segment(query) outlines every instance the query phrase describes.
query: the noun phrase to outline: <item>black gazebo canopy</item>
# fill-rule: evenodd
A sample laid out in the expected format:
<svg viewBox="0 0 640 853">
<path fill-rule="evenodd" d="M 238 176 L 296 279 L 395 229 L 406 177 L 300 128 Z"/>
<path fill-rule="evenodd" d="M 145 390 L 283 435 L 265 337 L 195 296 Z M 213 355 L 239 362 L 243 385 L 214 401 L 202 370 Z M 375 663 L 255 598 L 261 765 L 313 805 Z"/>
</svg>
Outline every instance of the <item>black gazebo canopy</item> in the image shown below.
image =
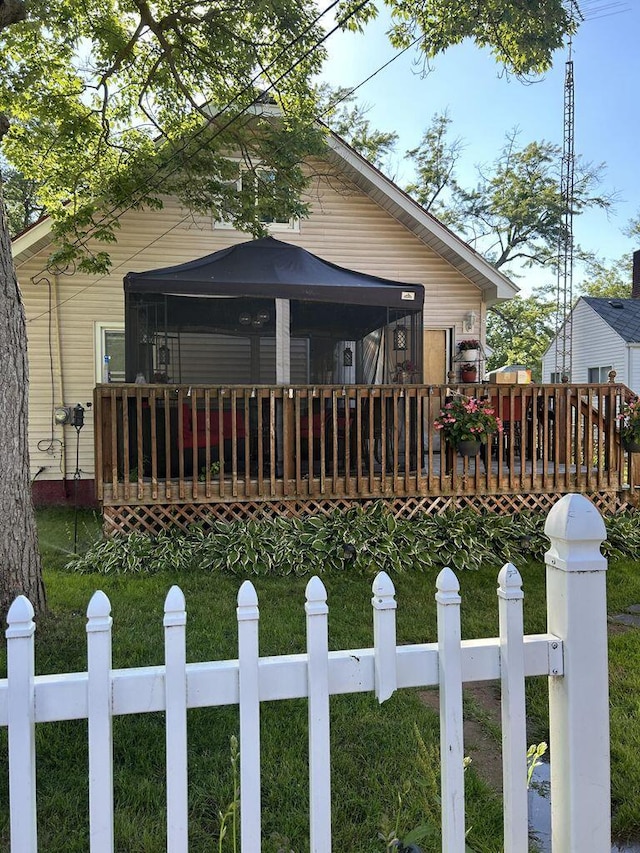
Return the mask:
<svg viewBox="0 0 640 853">
<path fill-rule="evenodd" d="M 205 296 L 263 297 L 316 302 L 325 302 L 413 310 L 422 310 L 425 289 L 420 285 L 393 281 L 347 269 L 324 260 L 300 247 L 269 237 L 238 244 L 193 261 L 171 267 L 137 273 L 131 272 L 124 277 L 125 293 L 159 293 L 179 295 Z"/>
<path fill-rule="evenodd" d="M 180 375 L 196 377 L 197 373 L 187 365 L 209 360 L 218 364 L 207 375 L 221 375 L 223 356 L 229 358 L 233 350 L 237 364 L 225 370 L 224 376 L 241 376 L 239 364 L 243 357 L 252 363 L 241 373 L 255 381 L 266 361 L 271 359 L 268 340 L 283 340 L 277 337 L 273 300 L 288 300 L 290 346 L 298 347 L 296 359 L 308 376 L 321 376 L 333 350 L 341 342 L 356 342 L 355 374 L 361 381 L 375 370 L 365 366 L 372 358 L 363 349 L 365 339 L 378 331 L 374 349 L 385 348 L 383 330 L 399 323 L 413 331 L 404 339 L 411 342 L 398 349 L 398 359 L 419 362 L 421 350 L 421 322 L 424 293 L 423 285 L 393 281 L 351 270 L 326 261 L 300 247 L 268 237 L 241 243 L 180 265 L 126 275 L 124 281 L 126 320 L 126 371 L 129 382 L 137 376 L 163 375 L 162 362 L 171 346 L 180 350 L 167 356 L 175 366 L 175 356 L 180 357 Z M 214 354 L 215 340 L 224 336 L 229 344 Z M 303 359 L 301 348 L 305 340 L 309 342 Z"/>
</svg>

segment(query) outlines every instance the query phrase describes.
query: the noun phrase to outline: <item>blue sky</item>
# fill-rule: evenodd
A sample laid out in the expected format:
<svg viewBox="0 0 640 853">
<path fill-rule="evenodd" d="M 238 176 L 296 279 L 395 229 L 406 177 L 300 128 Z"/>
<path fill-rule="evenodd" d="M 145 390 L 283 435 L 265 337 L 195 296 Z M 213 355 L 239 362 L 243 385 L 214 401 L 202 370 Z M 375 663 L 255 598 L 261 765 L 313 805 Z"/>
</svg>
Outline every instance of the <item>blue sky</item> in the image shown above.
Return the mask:
<svg viewBox="0 0 640 853">
<path fill-rule="evenodd" d="M 432 71 L 423 78 L 414 53 L 407 52 L 357 91 L 358 100 L 371 106 L 368 117 L 376 128 L 396 131 L 400 136 L 397 159 L 397 180 L 402 186 L 411 175 L 401 156 L 407 149 L 416 146 L 432 115 L 447 109 L 452 120 L 451 134 L 464 140 L 465 148 L 457 173 L 463 185 L 475 184 L 475 165 L 491 163 L 503 144 L 506 131 L 518 126 L 522 143 L 543 139 L 562 145 L 564 79 L 567 51 L 557 51 L 553 69 L 541 79 L 528 85 L 503 75 L 490 54 L 468 42 L 455 47 L 432 62 Z M 575 89 L 575 151 L 587 161 L 606 164 L 603 188 L 618 192 L 614 213 L 594 212 L 576 218 L 574 222 L 575 240 L 609 260 L 638 247 L 620 232 L 630 218 L 640 213 L 640 25 L 640 1 L 625 0 L 619 13 L 598 18 L 596 11 L 583 23 L 573 41 Z M 369 25 L 364 34 L 333 34 L 326 43 L 330 54 L 322 77 L 333 85 L 355 86 L 395 54 L 386 36 L 387 21 L 381 19 Z M 525 292 L 542 279 L 529 273 L 518 282 Z M 577 268 L 574 281 L 578 285 L 581 273 Z"/>
</svg>

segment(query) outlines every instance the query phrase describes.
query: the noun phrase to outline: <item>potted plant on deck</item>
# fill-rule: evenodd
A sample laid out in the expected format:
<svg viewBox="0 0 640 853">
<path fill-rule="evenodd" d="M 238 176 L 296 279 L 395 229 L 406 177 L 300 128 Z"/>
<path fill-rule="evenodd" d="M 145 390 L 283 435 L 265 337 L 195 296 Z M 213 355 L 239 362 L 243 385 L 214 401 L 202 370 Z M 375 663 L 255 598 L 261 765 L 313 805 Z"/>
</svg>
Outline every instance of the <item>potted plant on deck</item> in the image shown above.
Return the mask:
<svg viewBox="0 0 640 853">
<path fill-rule="evenodd" d="M 632 397 L 622 405 L 621 411 L 617 418 L 620 423 L 620 434 L 622 446 L 626 451 L 633 452 L 640 452 L 640 398 L 636 397 Z"/>
<path fill-rule="evenodd" d="M 477 365 L 471 362 L 467 362 L 462 364 L 460 370 L 460 374 L 461 382 L 469 382 L 474 383 L 477 379 Z"/>
<path fill-rule="evenodd" d="M 482 444 L 487 444 L 490 435 L 496 432 L 502 432 L 503 426 L 500 418 L 496 416 L 495 411 L 489 399 L 480 399 L 459 394 L 448 401 L 441 410 L 433 425 L 462 456 L 472 456 L 478 453 Z"/>
<path fill-rule="evenodd" d="M 417 367 L 415 363 L 407 359 L 397 364 L 394 376 L 394 381 L 399 384 L 405 384 L 415 382 L 415 375 L 417 371 Z"/>
<path fill-rule="evenodd" d="M 478 360 L 480 345 L 480 341 L 477 339 L 466 339 L 458 342 L 457 346 L 460 360 L 466 362 L 474 362 Z"/>
</svg>

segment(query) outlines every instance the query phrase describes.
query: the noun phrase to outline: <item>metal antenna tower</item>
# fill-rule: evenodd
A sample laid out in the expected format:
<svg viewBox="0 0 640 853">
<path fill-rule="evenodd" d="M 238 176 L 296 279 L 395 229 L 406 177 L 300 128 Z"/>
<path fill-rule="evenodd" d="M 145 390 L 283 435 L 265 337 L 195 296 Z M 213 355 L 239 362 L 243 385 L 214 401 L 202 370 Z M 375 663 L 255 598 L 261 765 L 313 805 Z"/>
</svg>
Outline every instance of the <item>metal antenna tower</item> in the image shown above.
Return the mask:
<svg viewBox="0 0 640 853">
<path fill-rule="evenodd" d="M 558 248 L 556 303 L 556 324 L 555 367 L 556 379 L 565 382 L 571 380 L 572 358 L 572 321 L 574 242 L 573 237 L 573 224 L 575 173 L 575 132 L 574 128 L 575 108 L 574 70 L 572 56 L 572 38 L 570 34 L 568 49 L 568 58 L 565 65 L 564 98 L 564 127 L 560 185 L 564 208 Z M 570 0 L 572 16 L 583 19 L 576 0 Z"/>
<path fill-rule="evenodd" d="M 564 100 L 564 127 L 560 185 L 564 208 L 562 225 L 558 245 L 556 302 L 555 375 L 556 381 L 570 381 L 572 369 L 572 318 L 574 247 L 573 229 L 575 174 L 575 132 L 574 128 L 575 108 L 574 70 L 572 56 L 572 37 L 570 34 L 568 45 L 568 58 L 565 65 Z M 617 0 L 602 2 L 598 0 L 580 0 L 566 0 L 571 17 L 575 22 L 583 23 L 586 17 L 591 21 L 628 11 L 630 7 Z"/>
</svg>

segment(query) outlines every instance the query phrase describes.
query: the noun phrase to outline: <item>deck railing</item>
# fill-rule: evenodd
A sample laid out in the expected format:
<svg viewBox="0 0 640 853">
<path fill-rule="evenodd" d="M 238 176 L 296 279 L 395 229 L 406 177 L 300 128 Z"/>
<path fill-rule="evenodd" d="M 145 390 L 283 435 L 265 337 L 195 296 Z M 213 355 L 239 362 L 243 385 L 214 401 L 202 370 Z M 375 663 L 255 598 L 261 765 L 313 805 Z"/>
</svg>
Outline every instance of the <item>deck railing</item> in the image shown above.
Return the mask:
<svg viewBox="0 0 640 853">
<path fill-rule="evenodd" d="M 367 497 L 619 490 L 628 461 L 620 446 L 617 415 L 628 389 L 621 385 L 505 385 L 439 386 L 413 385 L 373 386 L 241 386 L 235 387 L 112 384 L 95 387 L 96 476 L 98 496 L 104 503 L 133 502 L 229 501 L 299 497 Z M 491 399 L 505 426 L 475 457 L 463 458 L 433 429 L 433 422 L 445 400 L 457 392 Z"/>
</svg>

